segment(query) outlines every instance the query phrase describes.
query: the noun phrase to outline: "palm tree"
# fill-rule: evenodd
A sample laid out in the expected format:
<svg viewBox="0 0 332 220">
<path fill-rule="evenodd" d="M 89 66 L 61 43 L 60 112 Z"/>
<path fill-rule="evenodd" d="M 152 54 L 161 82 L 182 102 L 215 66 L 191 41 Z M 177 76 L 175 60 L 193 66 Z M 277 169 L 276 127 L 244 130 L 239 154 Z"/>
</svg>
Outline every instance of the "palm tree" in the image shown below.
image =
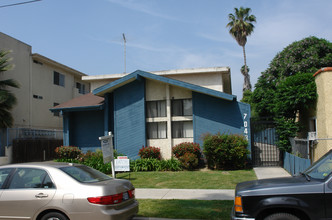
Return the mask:
<svg viewBox="0 0 332 220">
<path fill-rule="evenodd" d="M 0 83 L 0 128 L 4 128 L 11 127 L 13 124 L 13 118 L 10 112 L 10 111 L 16 103 L 16 98 L 13 93 L 7 90 L 7 87 L 17 88 L 19 87 L 18 83 L 14 80 L 10 79 L 6 79 L 2 80 L 1 78 Z M 8 63 L 10 59 L 7 56 L 9 52 L 10 51 L 6 51 L 0 50 L 0 76 L 2 79 L 1 75 L 5 72 L 11 69 L 12 69 L 12 65 Z"/>
<path fill-rule="evenodd" d="M 230 13 L 228 16 L 230 22 L 225 26 L 229 28 L 229 32 L 235 39 L 240 46 L 242 46 L 243 50 L 244 60 L 244 72 L 241 71 L 244 77 L 244 80 L 243 91 L 249 90 L 251 91 L 252 86 L 251 88 L 250 78 L 247 67 L 246 60 L 245 45 L 247 41 L 247 36 L 251 35 L 253 31 L 254 27 L 253 22 L 256 22 L 256 16 L 252 15 L 249 14 L 251 10 L 250 8 L 246 8 L 240 7 L 240 9 L 236 8 L 234 8 L 235 12 L 235 14 Z"/>
</svg>

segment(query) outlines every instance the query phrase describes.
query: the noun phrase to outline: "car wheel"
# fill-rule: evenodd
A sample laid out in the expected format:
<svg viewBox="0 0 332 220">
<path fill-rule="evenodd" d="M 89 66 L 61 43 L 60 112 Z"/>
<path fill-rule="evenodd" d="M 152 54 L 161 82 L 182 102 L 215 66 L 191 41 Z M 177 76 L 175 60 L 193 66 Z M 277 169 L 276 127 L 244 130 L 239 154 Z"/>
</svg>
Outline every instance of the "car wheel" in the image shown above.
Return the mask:
<svg viewBox="0 0 332 220">
<path fill-rule="evenodd" d="M 266 220 L 300 220 L 299 218 L 291 214 L 287 213 L 276 213 L 272 214 L 268 216 L 265 218 L 263 219 Z"/>
<path fill-rule="evenodd" d="M 48 213 L 43 216 L 42 216 L 41 220 L 68 220 L 68 218 L 64 215 L 58 212 L 51 212 L 49 213 Z"/>
</svg>

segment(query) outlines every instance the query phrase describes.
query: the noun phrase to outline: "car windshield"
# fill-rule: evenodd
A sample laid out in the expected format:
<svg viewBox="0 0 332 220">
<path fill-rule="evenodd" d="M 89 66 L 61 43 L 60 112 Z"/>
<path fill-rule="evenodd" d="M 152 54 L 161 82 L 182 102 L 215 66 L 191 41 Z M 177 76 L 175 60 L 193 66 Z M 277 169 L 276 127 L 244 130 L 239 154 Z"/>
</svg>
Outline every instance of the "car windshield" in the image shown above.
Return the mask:
<svg viewBox="0 0 332 220">
<path fill-rule="evenodd" d="M 107 180 L 112 179 L 112 178 L 94 169 L 87 166 L 69 166 L 65 167 L 61 167 L 60 170 L 61 170 L 73 178 L 80 182 L 85 183 L 90 183 L 103 181 Z"/>
<path fill-rule="evenodd" d="M 313 164 L 305 171 L 303 173 L 315 179 L 319 179 L 322 180 L 324 179 L 331 174 L 332 170 L 332 151 L 330 151 Z"/>
</svg>

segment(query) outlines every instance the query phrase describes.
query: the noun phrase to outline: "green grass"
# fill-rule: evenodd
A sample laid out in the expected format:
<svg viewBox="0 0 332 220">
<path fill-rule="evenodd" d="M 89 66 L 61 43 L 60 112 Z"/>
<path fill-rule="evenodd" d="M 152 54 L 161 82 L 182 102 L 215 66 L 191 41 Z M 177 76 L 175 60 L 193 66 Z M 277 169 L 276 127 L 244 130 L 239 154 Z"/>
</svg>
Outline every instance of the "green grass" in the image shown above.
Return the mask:
<svg viewBox="0 0 332 220">
<path fill-rule="evenodd" d="M 158 188 L 181 189 L 235 189 L 236 184 L 240 182 L 245 181 L 253 180 L 257 179 L 255 174 L 253 170 L 238 170 L 236 171 L 191 171 L 169 172 L 142 172 L 120 173 L 116 174 L 116 177 L 120 179 L 129 179 L 133 184 L 137 188 Z"/>
<path fill-rule="evenodd" d="M 216 219 L 221 220 L 226 219 L 230 219 L 231 209 L 232 209 L 233 201 L 218 201 L 186 200 L 163 200 L 139 199 L 139 211 L 138 216 L 143 217 L 169 218 L 178 219 L 205 219 L 212 220 Z"/>
</svg>

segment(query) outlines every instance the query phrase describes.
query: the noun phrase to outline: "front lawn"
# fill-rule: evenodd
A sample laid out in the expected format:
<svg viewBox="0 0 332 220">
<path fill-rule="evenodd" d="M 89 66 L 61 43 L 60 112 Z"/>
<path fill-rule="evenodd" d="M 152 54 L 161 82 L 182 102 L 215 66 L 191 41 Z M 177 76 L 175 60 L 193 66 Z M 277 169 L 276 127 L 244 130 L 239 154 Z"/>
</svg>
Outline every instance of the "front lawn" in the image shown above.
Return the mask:
<svg viewBox="0 0 332 220">
<path fill-rule="evenodd" d="M 230 219 L 231 210 L 232 210 L 233 201 L 218 201 L 186 200 L 162 200 L 142 199 L 138 199 L 139 203 L 139 211 L 138 216 L 143 217 L 169 218 L 174 219 L 198 219 L 219 220 Z"/>
<path fill-rule="evenodd" d="M 119 173 L 116 174 L 116 178 L 123 179 L 129 179 L 133 184 L 137 188 L 158 188 L 181 189 L 235 189 L 236 184 L 243 181 L 256 180 L 256 176 L 253 170 L 220 171 L 214 171 L 208 170 L 206 171 L 190 171 L 168 172 L 141 172 Z"/>
</svg>

